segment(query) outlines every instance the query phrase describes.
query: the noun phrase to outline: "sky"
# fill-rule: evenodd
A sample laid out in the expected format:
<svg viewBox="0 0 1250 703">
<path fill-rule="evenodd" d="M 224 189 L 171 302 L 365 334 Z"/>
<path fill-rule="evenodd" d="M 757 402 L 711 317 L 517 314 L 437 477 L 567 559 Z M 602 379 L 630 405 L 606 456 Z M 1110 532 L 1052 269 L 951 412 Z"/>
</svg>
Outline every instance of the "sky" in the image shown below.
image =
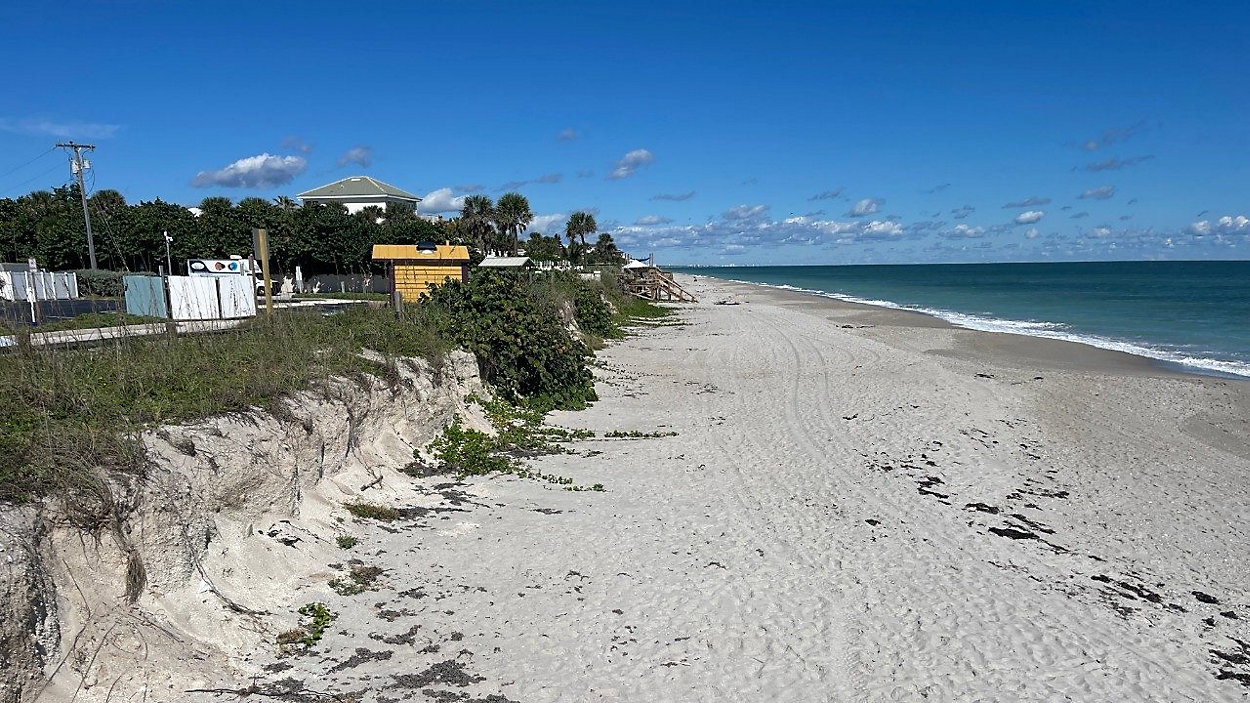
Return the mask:
<svg viewBox="0 0 1250 703">
<path fill-rule="evenodd" d="M 161 2 L 138 0 L 0 4 L 0 43 L 9 59 L 0 104 L 0 198 L 67 183 L 72 178 L 59 140 L 93 144 L 89 188 L 118 190 L 131 202 L 160 199 L 193 207 L 206 197 L 286 197 L 348 176 L 368 175 L 423 197 L 422 213 L 451 217 L 467 194 L 523 193 L 536 215 L 531 230 L 560 233 L 570 212 L 587 209 L 628 253 L 671 265 L 821 264 L 1250 258 L 1250 53 L 1244 49 L 1250 2 L 786 2 L 413 1 L 407 2 Z"/>
</svg>

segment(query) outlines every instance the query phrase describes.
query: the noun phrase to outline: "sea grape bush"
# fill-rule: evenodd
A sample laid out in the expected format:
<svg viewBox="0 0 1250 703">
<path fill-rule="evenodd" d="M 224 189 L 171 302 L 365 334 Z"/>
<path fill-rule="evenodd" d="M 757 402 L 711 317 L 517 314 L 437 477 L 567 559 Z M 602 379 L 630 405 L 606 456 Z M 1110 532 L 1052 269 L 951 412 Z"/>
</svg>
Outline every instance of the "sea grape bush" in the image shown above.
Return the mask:
<svg viewBox="0 0 1250 703">
<path fill-rule="evenodd" d="M 552 408 L 577 409 L 596 399 L 592 376 L 587 363 L 592 354 L 588 347 L 562 326 L 558 316 L 552 315 L 536 287 L 520 276 L 481 271 L 467 283 L 453 281 L 434 287 L 423 297 L 426 302 L 442 309 L 445 314 L 439 316 L 443 334 L 477 357 L 482 378 L 503 397 L 513 402 L 528 399 Z"/>
</svg>

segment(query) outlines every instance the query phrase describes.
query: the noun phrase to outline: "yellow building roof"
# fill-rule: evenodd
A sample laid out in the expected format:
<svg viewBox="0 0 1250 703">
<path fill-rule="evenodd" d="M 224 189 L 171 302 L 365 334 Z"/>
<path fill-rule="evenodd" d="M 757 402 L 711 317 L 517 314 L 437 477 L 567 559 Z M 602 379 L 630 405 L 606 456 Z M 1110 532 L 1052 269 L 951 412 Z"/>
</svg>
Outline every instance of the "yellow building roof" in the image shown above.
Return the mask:
<svg viewBox="0 0 1250 703">
<path fill-rule="evenodd" d="M 372 255 L 372 260 L 421 260 L 447 262 L 463 262 L 467 263 L 470 259 L 468 248 L 464 246 L 438 245 L 433 249 L 419 249 L 416 245 L 406 244 L 377 244 L 373 246 Z"/>
</svg>

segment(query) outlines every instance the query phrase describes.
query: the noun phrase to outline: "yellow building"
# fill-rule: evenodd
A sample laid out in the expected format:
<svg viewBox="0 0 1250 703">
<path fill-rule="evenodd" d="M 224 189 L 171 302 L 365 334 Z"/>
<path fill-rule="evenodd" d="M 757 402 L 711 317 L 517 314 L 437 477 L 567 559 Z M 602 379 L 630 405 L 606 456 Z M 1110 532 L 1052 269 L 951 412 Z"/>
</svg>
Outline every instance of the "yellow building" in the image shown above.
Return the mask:
<svg viewBox="0 0 1250 703">
<path fill-rule="evenodd" d="M 470 256 L 467 247 L 444 244 L 395 245 L 379 244 L 373 247 L 372 260 L 389 262 L 388 271 L 392 293 L 399 292 L 404 302 L 414 302 L 434 284 L 440 284 L 449 279 L 466 281 Z"/>
</svg>

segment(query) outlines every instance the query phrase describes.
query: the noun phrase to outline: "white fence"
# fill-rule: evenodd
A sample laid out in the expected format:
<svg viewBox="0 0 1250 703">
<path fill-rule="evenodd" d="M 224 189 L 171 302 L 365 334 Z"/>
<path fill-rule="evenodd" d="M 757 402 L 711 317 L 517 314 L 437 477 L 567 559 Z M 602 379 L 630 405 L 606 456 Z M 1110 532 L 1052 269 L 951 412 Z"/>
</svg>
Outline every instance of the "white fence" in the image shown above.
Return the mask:
<svg viewBox="0 0 1250 703">
<path fill-rule="evenodd" d="M 34 301 L 78 299 L 79 295 L 76 273 L 62 272 L 0 271 L 0 299 L 10 301 L 30 301 L 32 292 Z"/>
<path fill-rule="evenodd" d="M 246 276 L 169 276 L 168 281 L 171 317 L 176 320 L 198 320 L 231 319 L 255 316 L 257 310 L 255 293 L 251 285 L 251 278 Z"/>
</svg>

